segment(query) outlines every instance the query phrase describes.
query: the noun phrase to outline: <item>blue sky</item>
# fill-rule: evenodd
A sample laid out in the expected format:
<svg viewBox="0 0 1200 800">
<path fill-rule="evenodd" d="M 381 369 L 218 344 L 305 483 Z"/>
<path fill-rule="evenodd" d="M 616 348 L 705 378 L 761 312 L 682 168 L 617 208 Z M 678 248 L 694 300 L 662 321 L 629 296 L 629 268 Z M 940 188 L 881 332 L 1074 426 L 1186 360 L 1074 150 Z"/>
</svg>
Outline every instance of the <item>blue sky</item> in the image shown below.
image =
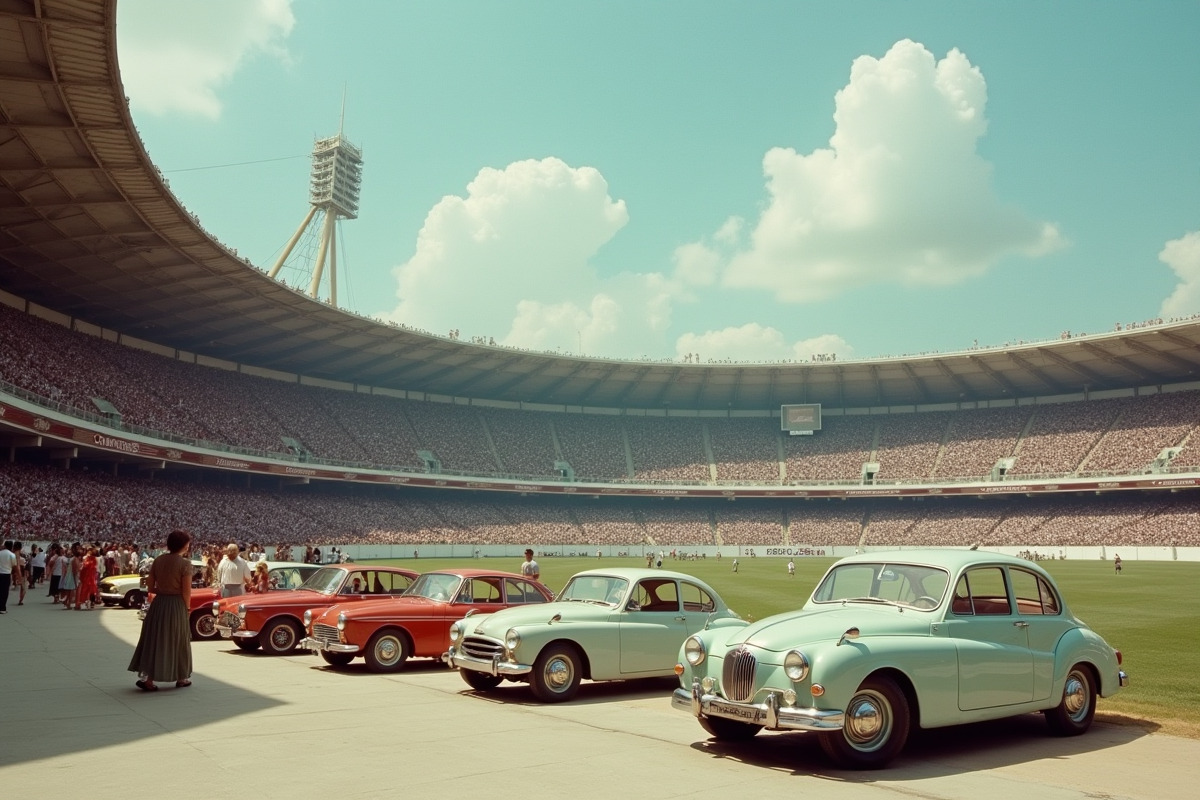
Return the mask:
<svg viewBox="0 0 1200 800">
<path fill-rule="evenodd" d="M 268 269 L 307 213 L 309 159 L 313 140 L 336 133 L 345 90 L 344 135 L 365 151 L 360 218 L 341 223 L 339 304 L 352 310 L 445 335 L 452 330 L 516 347 L 609 357 L 754 361 L 807 360 L 819 353 L 854 359 L 1058 338 L 1062 331 L 1099 333 L 1127 323 L 1200 313 L 1200 4 L 1189 2 L 573 2 L 566 0 L 459 1 L 211 0 L 186 4 L 123 0 L 118 5 L 118 58 L 137 129 L 179 199 L 216 238 Z M 295 257 L 280 277 L 306 286 L 311 263 Z"/>
</svg>

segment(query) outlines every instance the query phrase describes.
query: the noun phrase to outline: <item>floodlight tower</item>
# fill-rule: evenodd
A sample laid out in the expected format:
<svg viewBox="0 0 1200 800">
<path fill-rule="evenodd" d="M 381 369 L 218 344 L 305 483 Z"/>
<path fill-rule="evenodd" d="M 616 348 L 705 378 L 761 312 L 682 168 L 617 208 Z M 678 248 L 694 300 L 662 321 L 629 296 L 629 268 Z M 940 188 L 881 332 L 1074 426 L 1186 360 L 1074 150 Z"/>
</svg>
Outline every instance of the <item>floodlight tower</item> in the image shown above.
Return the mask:
<svg viewBox="0 0 1200 800">
<path fill-rule="evenodd" d="M 336 135 L 316 141 L 313 145 L 309 203 L 312 207 L 268 275 L 274 279 L 319 211 L 324 214 L 317 255 L 308 293 L 314 299 L 318 298 L 318 291 L 323 275 L 326 258 L 330 260 L 330 303 L 336 307 L 338 303 L 337 287 L 336 223 L 340 218 L 357 219 L 362 175 L 362 150 L 344 139 L 340 128 Z"/>
</svg>

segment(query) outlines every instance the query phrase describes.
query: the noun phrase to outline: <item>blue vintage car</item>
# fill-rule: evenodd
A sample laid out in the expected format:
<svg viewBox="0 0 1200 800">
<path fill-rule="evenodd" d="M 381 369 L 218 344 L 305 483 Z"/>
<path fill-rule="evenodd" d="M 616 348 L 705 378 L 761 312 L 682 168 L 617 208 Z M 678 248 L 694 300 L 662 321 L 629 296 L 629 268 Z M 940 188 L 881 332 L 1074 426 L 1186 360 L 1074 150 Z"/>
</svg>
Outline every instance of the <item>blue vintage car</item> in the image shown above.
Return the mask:
<svg viewBox="0 0 1200 800">
<path fill-rule="evenodd" d="M 840 560 L 829 569 L 803 609 L 766 618 L 747 627 L 710 629 L 688 636 L 679 653 L 680 688 L 674 691 L 672 706 L 696 716 L 703 729 L 716 739 L 748 739 L 762 729 L 816 731 L 823 749 L 837 765 L 854 768 L 879 768 L 900 753 L 913 726 L 932 728 L 1040 711 L 1056 735 L 1085 733 L 1094 717 L 1097 695 L 1110 696 L 1127 684 L 1120 654 L 1070 612 L 1050 575 L 1035 563 L 992 553 L 962 550 L 921 550 L 858 555 Z"/>
<path fill-rule="evenodd" d="M 572 577 L 555 602 L 507 609 L 490 614 L 469 616 L 450 627 L 450 648 L 442 660 L 459 671 L 468 685 L 481 692 L 496 688 L 503 680 L 529 683 L 535 697 L 544 702 L 569 701 L 576 693 L 581 679 L 610 680 L 671 676 L 681 641 L 708 626 L 713 630 L 747 623 L 730 610 L 709 585 L 689 575 L 657 569 L 617 568 L 585 571 Z"/>
</svg>

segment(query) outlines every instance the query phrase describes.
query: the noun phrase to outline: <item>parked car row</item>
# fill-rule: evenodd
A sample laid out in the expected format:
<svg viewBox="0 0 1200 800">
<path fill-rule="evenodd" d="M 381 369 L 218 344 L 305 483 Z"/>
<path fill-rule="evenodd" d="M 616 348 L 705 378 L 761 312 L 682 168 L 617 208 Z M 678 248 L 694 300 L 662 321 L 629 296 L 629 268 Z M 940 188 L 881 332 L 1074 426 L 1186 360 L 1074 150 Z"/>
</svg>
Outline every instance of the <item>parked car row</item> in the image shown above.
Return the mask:
<svg viewBox="0 0 1200 800">
<path fill-rule="evenodd" d="M 285 655 L 304 648 L 338 669 L 361 657 L 372 672 L 396 672 L 411 658 L 440 658 L 477 692 L 490 692 L 505 682 L 524 682 L 543 703 L 575 698 L 582 680 L 605 681 L 677 675 L 681 684 L 671 697 L 672 707 L 695 716 L 702 729 L 717 740 L 748 740 L 761 730 L 812 731 L 833 763 L 848 768 L 880 768 L 897 757 L 914 728 L 933 728 L 1033 712 L 1044 713 L 1051 733 L 1076 736 L 1090 728 L 1098 697 L 1109 697 L 1128 683 L 1120 654 L 1070 612 L 1051 576 L 1035 563 L 985 552 L 958 549 L 859 554 L 832 565 L 802 608 L 751 623 L 739 617 L 708 584 L 690 575 L 657 569 L 597 569 L 573 575 L 557 598 L 539 583 L 516 574 L 476 569 L 439 570 L 421 575 L 398 567 L 346 564 L 319 567 L 298 588 L 208 602 L 213 631 L 244 649 Z"/>
</svg>

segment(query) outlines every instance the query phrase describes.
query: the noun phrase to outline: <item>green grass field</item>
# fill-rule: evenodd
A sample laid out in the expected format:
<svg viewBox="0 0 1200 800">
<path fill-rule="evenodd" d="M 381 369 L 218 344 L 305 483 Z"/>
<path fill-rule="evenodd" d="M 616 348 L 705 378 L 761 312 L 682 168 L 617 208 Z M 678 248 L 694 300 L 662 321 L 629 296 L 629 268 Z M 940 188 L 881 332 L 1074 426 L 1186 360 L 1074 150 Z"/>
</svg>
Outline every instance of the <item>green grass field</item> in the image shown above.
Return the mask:
<svg viewBox="0 0 1200 800">
<path fill-rule="evenodd" d="M 1124 667 L 1130 676 L 1130 686 L 1111 698 L 1100 700 L 1099 712 L 1106 720 L 1148 725 L 1167 733 L 1200 739 L 1200 563 L 1125 561 L 1123 575 L 1115 575 L 1110 561 L 1041 561 L 1056 579 L 1070 609 L 1124 654 Z M 833 559 L 797 559 L 795 578 L 789 578 L 783 558 L 741 558 L 737 575 L 732 572 L 731 560 L 665 561 L 663 567 L 692 574 L 711 584 L 740 616 L 753 620 L 801 606 Z M 645 566 L 642 558 L 614 559 L 560 558 L 539 558 L 543 582 L 557 593 L 573 573 L 599 566 Z M 388 562 L 426 572 L 440 567 L 473 565 L 519 572 L 520 560 L 406 559 Z"/>
</svg>

